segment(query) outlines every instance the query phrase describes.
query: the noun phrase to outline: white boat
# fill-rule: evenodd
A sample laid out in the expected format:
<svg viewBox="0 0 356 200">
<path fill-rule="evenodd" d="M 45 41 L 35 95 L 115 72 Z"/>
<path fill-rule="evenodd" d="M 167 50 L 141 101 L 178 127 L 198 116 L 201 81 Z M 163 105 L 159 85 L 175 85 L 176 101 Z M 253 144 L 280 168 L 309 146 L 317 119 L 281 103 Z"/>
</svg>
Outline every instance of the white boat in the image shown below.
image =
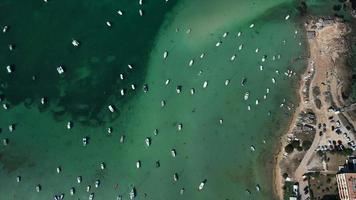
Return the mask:
<svg viewBox="0 0 356 200">
<path fill-rule="evenodd" d="M 137 89 L 136 88 L 135 84 L 131 84 L 131 89 L 133 90 Z"/>
<path fill-rule="evenodd" d="M 288 20 L 290 17 L 290 15 L 286 15 L 285 18 L 285 20 Z"/>
<path fill-rule="evenodd" d="M 87 137 L 83 137 L 82 140 L 83 146 L 87 146 L 88 142 L 88 138 Z"/>
<path fill-rule="evenodd" d="M 258 191 L 259 193 L 260 189 L 260 187 L 257 183 L 256 187 L 256 191 Z"/>
<path fill-rule="evenodd" d="M 9 143 L 9 139 L 8 138 L 4 138 L 2 141 L 4 146 L 7 146 Z"/>
<path fill-rule="evenodd" d="M 170 79 L 167 79 L 165 83 L 165 85 L 168 85 L 170 83 Z"/>
<path fill-rule="evenodd" d="M 201 60 L 203 57 L 204 59 L 205 53 L 202 53 L 200 56 Z"/>
<path fill-rule="evenodd" d="M 120 143 L 124 143 L 125 141 L 125 136 L 123 134 L 120 138 Z"/>
<path fill-rule="evenodd" d="M 104 162 L 103 161 L 100 165 L 100 169 L 102 170 L 106 169 L 104 168 L 106 167 Z"/>
<path fill-rule="evenodd" d="M 6 67 L 7 71 L 10 75 L 12 72 L 12 67 L 13 66 L 9 65 L 7 66 Z"/>
<path fill-rule="evenodd" d="M 176 183 L 178 180 L 178 174 L 176 173 L 174 173 L 173 178 L 173 179 Z"/>
<path fill-rule="evenodd" d="M 4 34 L 5 33 L 6 33 L 9 27 L 5 25 L 2 30 Z"/>
<path fill-rule="evenodd" d="M 120 89 L 120 93 L 122 97 L 123 96 L 125 95 L 124 89 Z"/>
<path fill-rule="evenodd" d="M 185 189 L 183 188 L 181 188 L 180 193 L 182 196 L 184 193 Z"/>
<path fill-rule="evenodd" d="M 186 34 L 190 34 L 191 32 L 191 28 L 188 28 L 186 32 Z"/>
<path fill-rule="evenodd" d="M 267 99 L 267 95 L 264 95 L 263 98 L 266 99 Z"/>
<path fill-rule="evenodd" d="M 250 147 L 251 151 L 253 151 L 254 153 L 255 149 L 255 148 L 252 144 Z"/>
<path fill-rule="evenodd" d="M 252 110 L 251 109 L 251 106 L 249 104 L 247 107 L 248 111 Z"/>
<path fill-rule="evenodd" d="M 249 92 L 246 92 L 244 96 L 244 100 L 248 100 L 249 96 Z"/>
<path fill-rule="evenodd" d="M 260 68 L 260 72 L 261 71 L 263 70 L 263 66 L 261 64 L 259 68 Z"/>
<path fill-rule="evenodd" d="M 92 193 L 90 194 L 88 199 L 90 200 L 94 200 L 94 193 Z"/>
<path fill-rule="evenodd" d="M 106 25 L 109 27 L 113 26 L 112 25 L 110 21 L 106 21 Z"/>
<path fill-rule="evenodd" d="M 208 85 L 208 81 L 204 81 L 203 86 L 203 88 L 206 88 Z"/>
<path fill-rule="evenodd" d="M 82 182 L 82 178 L 83 177 L 79 176 L 77 178 L 77 183 L 81 183 Z"/>
<path fill-rule="evenodd" d="M 219 124 L 223 124 L 223 119 L 219 119 Z"/>
<path fill-rule="evenodd" d="M 180 122 L 177 126 L 178 131 L 181 131 L 183 127 L 183 126 Z"/>
<path fill-rule="evenodd" d="M 143 5 L 143 0 L 139 0 L 139 5 Z"/>
<path fill-rule="evenodd" d="M 193 95 L 195 94 L 195 89 L 193 88 L 192 87 L 190 91 L 192 96 Z"/>
<path fill-rule="evenodd" d="M 135 187 L 132 187 L 131 192 L 130 190 L 129 196 L 130 200 L 133 200 L 136 196 L 136 191 Z"/>
<path fill-rule="evenodd" d="M 4 102 L 3 107 L 6 111 L 9 107 L 9 105 L 5 103 Z"/>
<path fill-rule="evenodd" d="M 14 45 L 10 44 L 8 46 L 10 51 L 12 51 L 14 49 Z"/>
<path fill-rule="evenodd" d="M 176 150 L 174 149 L 172 149 L 171 152 L 172 157 L 176 157 Z"/>
<path fill-rule="evenodd" d="M 128 64 L 128 68 L 131 69 L 133 69 L 133 66 L 130 64 Z"/>
<path fill-rule="evenodd" d="M 222 37 L 225 38 L 228 34 L 228 32 L 225 32 Z"/>
<path fill-rule="evenodd" d="M 151 138 L 147 137 L 145 140 L 146 145 L 148 148 L 151 144 Z"/>
<path fill-rule="evenodd" d="M 57 71 L 59 74 L 63 74 L 64 72 L 63 66 L 59 66 L 57 67 Z"/>
<path fill-rule="evenodd" d="M 199 184 L 198 189 L 199 191 L 203 190 L 204 186 L 205 186 L 206 180 L 204 180 Z"/>
<path fill-rule="evenodd" d="M 121 17 L 123 15 L 123 11 L 119 10 L 117 12 Z"/>
<path fill-rule="evenodd" d="M 62 167 L 58 167 L 57 166 L 56 171 L 58 174 L 62 171 L 61 168 Z"/>
<path fill-rule="evenodd" d="M 78 47 L 80 44 L 78 40 L 73 39 L 72 41 L 72 45 L 75 47 Z"/>
<path fill-rule="evenodd" d="M 236 57 L 235 53 L 230 59 L 232 61 L 234 61 Z"/>
<path fill-rule="evenodd" d="M 259 104 L 259 100 L 257 99 L 255 102 L 256 106 L 257 105 Z"/>
<path fill-rule="evenodd" d="M 10 124 L 8 128 L 10 132 L 13 132 L 15 128 L 15 126 L 16 125 L 12 124 L 11 125 Z"/>
<path fill-rule="evenodd" d="M 70 189 L 70 194 L 72 197 L 75 193 L 75 188 L 73 187 L 71 188 Z"/>
<path fill-rule="evenodd" d="M 97 189 L 100 185 L 100 180 L 96 180 L 95 182 L 95 186 Z"/>
<path fill-rule="evenodd" d="M 143 10 L 141 9 L 139 9 L 139 15 L 142 16 L 143 16 Z"/>
<path fill-rule="evenodd" d="M 163 54 L 163 58 L 166 59 L 168 55 L 168 51 L 165 51 Z"/>
<path fill-rule="evenodd" d="M 138 170 L 141 166 L 141 161 L 137 161 L 136 163 L 136 167 Z"/>
<path fill-rule="evenodd" d="M 253 28 L 255 26 L 252 22 L 252 24 L 250 24 L 249 28 Z"/>
<path fill-rule="evenodd" d="M 41 185 L 36 185 L 36 187 L 35 188 L 37 192 L 40 192 L 41 190 Z"/>
<path fill-rule="evenodd" d="M 113 105 L 109 105 L 108 107 L 109 111 L 113 113 L 114 111 L 115 113 L 115 109 Z"/>
<path fill-rule="evenodd" d="M 240 37 L 242 33 L 240 32 L 238 32 L 237 37 Z"/>
<path fill-rule="evenodd" d="M 67 123 L 67 129 L 71 129 L 73 127 L 73 123 L 70 121 L 68 122 Z"/>
<path fill-rule="evenodd" d="M 16 179 L 17 184 L 18 183 L 21 182 L 21 176 L 17 176 Z"/>
<path fill-rule="evenodd" d="M 242 50 L 243 46 L 243 44 L 240 44 L 238 48 L 240 50 Z"/>
<path fill-rule="evenodd" d="M 266 92 L 267 94 L 271 91 L 270 90 L 269 88 L 266 88 Z"/>
<path fill-rule="evenodd" d="M 274 83 L 275 85 L 276 81 L 275 78 L 272 78 L 272 83 Z"/>
<path fill-rule="evenodd" d="M 189 66 L 192 66 L 194 64 L 194 60 L 192 58 L 189 62 Z"/>
<path fill-rule="evenodd" d="M 255 51 L 257 54 L 259 52 L 259 48 L 256 48 Z"/>
<path fill-rule="evenodd" d="M 231 80 L 227 79 L 226 78 L 225 83 L 226 86 L 229 85 L 230 81 Z"/>
<path fill-rule="evenodd" d="M 111 134 L 113 130 L 112 127 L 111 127 L 107 128 L 108 135 L 109 134 Z"/>
<path fill-rule="evenodd" d="M 216 43 L 216 47 L 218 47 L 223 43 L 220 41 Z"/>
<path fill-rule="evenodd" d="M 44 97 L 42 97 L 40 102 L 41 102 L 42 105 L 44 105 L 46 101 L 46 98 Z"/>
<path fill-rule="evenodd" d="M 183 86 L 178 86 L 176 87 L 176 91 L 179 95 L 181 93 L 182 87 Z"/>
<path fill-rule="evenodd" d="M 166 104 L 165 100 L 161 100 L 161 107 L 164 107 Z"/>
<path fill-rule="evenodd" d="M 124 76 L 121 72 L 120 74 L 120 79 L 123 80 L 124 80 Z"/>
<path fill-rule="evenodd" d="M 261 60 L 263 62 L 267 61 L 266 60 L 266 56 L 263 56 Z"/>
</svg>

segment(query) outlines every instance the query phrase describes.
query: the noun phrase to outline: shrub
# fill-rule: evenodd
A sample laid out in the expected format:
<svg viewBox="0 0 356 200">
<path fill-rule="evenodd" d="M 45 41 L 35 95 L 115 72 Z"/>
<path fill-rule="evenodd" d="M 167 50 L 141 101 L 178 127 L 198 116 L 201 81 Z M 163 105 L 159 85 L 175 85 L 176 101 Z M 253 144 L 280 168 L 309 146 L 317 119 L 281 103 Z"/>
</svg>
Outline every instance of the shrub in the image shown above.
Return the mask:
<svg viewBox="0 0 356 200">
<path fill-rule="evenodd" d="M 310 140 L 306 140 L 302 142 L 302 148 L 306 151 L 311 147 L 312 143 Z"/>
<path fill-rule="evenodd" d="M 291 144 L 289 144 L 285 146 L 285 151 L 288 153 L 292 153 L 294 149 L 293 145 Z"/>
</svg>

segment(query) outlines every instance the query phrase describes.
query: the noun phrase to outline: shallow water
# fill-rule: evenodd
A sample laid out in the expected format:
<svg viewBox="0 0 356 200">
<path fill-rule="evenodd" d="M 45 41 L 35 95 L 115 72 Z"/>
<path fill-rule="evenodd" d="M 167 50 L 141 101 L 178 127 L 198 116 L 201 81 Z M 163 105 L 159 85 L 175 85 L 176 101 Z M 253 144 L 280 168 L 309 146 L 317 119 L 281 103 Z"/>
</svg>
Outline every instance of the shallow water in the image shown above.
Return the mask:
<svg viewBox="0 0 356 200">
<path fill-rule="evenodd" d="M 9 31 L 1 36 L 0 62 L 4 67 L 0 73 L 1 93 L 10 109 L 0 111 L 0 139 L 9 138 L 9 146 L 0 146 L 0 199 L 46 199 L 65 192 L 65 199 L 87 199 L 90 193 L 95 193 L 95 199 L 115 199 L 119 195 L 128 200 L 132 185 L 138 190 L 136 199 L 273 199 L 271 184 L 271 165 L 277 137 L 285 127 L 291 113 L 286 107 L 295 103 L 294 92 L 299 73 L 303 69 L 305 54 L 304 34 L 300 27 L 298 13 L 292 0 L 219 1 L 209 0 L 143 2 L 144 17 L 137 15 L 140 8 L 137 1 L 51 1 L 45 5 L 42 1 L 34 2 L 12 1 L 0 3 L 0 25 L 9 25 Z M 13 64 L 15 70 L 11 75 L 5 71 L 8 64 Z M 62 64 L 66 72 L 60 76 L 55 69 Z M 80 47 L 74 48 L 71 44 L 72 39 L 80 40 Z M 82 137 L 89 137 L 89 143 L 85 148 L 82 144 Z M 202 180 L 207 181 L 202 192 L 197 189 Z M 283 75 L 289 69 L 297 73 L 290 77 Z M 118 112 L 110 113 L 108 104 L 113 104 Z M 9 124 L 16 124 L 15 132 L 8 132 Z M 40 99 L 47 96 L 48 104 L 40 105 Z M 9 51 L 7 47 L 9 43 L 15 43 L 15 50 Z M 66 127 L 68 121 L 73 121 L 73 127 L 70 131 Z M 144 94 L 142 87 L 145 82 L 150 90 Z M 68 195 L 71 187 L 77 189 L 74 196 Z M 148 148 L 144 142 L 148 136 L 152 142 Z M 79 184 L 75 181 L 78 175 L 83 177 L 83 182 Z M 100 180 L 101 184 L 99 188 L 94 187 L 95 180 Z M 118 9 L 125 11 L 123 17 L 116 14 Z M 246 91 L 250 93 L 248 101 L 243 101 Z M 112 27 L 105 27 L 106 20 L 112 21 Z M 42 186 L 41 192 L 34 191 L 37 184 Z M 106 169 L 100 170 L 100 162 L 105 162 Z M 113 127 L 113 133 L 107 134 L 107 127 Z M 18 184 L 15 177 L 20 175 L 23 180 Z M 174 173 L 178 173 L 178 182 L 173 181 Z M 63 171 L 57 175 L 56 169 L 60 165 Z M 141 160 L 141 168 L 136 170 L 136 163 Z M 132 83 L 136 84 L 136 91 L 129 88 Z M 126 95 L 120 96 L 120 89 L 125 89 Z M 125 143 L 120 143 L 121 135 L 125 135 Z M 171 149 L 176 149 L 176 157 L 172 157 Z M 91 192 L 86 192 L 86 185 L 91 185 Z M 176 86 L 181 86 L 181 92 L 177 95 Z M 192 87 L 196 90 L 194 96 L 189 92 Z M 260 193 L 255 190 L 256 184 L 261 187 Z M 163 59 L 164 51 L 168 51 L 167 59 Z M 161 165 L 156 169 L 155 162 L 159 160 Z M 246 81 L 244 87 L 240 83 L 245 77 Z M 125 79 L 121 80 L 119 74 L 124 73 Z M 128 68 L 128 64 L 134 66 L 133 71 Z M 230 80 L 229 85 L 225 85 L 226 78 Z M 250 145 L 255 146 L 255 151 L 251 151 Z M 161 108 L 161 100 L 167 103 Z M 182 123 L 182 131 L 176 128 Z M 154 129 L 158 129 L 158 134 L 154 135 Z M 236 55 L 235 60 L 231 61 L 232 55 Z M 202 87 L 207 80 L 207 88 Z M 171 83 L 165 85 L 167 78 Z M 180 194 L 182 187 L 186 192 Z M 289 13 L 290 19 L 284 20 Z"/>
</svg>

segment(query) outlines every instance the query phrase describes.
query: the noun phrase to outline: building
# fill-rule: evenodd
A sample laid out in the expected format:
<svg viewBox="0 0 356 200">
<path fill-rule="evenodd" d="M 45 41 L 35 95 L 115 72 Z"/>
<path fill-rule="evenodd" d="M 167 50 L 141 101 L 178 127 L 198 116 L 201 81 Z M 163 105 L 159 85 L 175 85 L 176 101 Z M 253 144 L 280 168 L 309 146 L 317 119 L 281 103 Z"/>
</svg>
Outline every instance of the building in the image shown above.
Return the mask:
<svg viewBox="0 0 356 200">
<path fill-rule="evenodd" d="M 356 173 L 340 173 L 336 175 L 339 194 L 341 200 L 356 200 Z"/>
</svg>

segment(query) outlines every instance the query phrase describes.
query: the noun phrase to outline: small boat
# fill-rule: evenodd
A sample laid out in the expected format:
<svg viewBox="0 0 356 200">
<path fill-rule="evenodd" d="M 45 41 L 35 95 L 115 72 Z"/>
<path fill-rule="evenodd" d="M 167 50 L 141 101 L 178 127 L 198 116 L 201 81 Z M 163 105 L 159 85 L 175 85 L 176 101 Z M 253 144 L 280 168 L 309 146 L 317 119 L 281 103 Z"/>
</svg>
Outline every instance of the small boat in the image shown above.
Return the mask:
<svg viewBox="0 0 356 200">
<path fill-rule="evenodd" d="M 46 98 L 44 97 L 42 97 L 40 103 L 41 101 L 41 103 L 43 106 L 46 102 Z"/>
<path fill-rule="evenodd" d="M 216 43 L 216 47 L 218 47 L 223 43 L 220 41 Z"/>
<path fill-rule="evenodd" d="M 17 184 L 18 183 L 21 182 L 21 176 L 17 176 L 16 179 Z"/>
<path fill-rule="evenodd" d="M 77 183 L 81 183 L 82 182 L 82 178 L 83 177 L 79 176 L 77 178 Z"/>
<path fill-rule="evenodd" d="M 82 140 L 83 146 L 87 146 L 88 142 L 89 142 L 89 138 L 87 137 L 83 137 Z"/>
<path fill-rule="evenodd" d="M 237 37 L 240 37 L 242 33 L 240 32 L 238 32 Z"/>
<path fill-rule="evenodd" d="M 180 122 L 177 126 L 178 131 L 181 131 L 183 127 L 183 126 Z"/>
<path fill-rule="evenodd" d="M 192 66 L 194 64 L 194 60 L 192 58 L 189 62 L 189 66 Z"/>
<path fill-rule="evenodd" d="M 165 85 L 168 85 L 170 83 L 170 79 L 167 79 L 165 83 Z"/>
<path fill-rule="evenodd" d="M 4 34 L 5 33 L 8 31 L 9 27 L 6 25 L 5 25 L 2 30 Z"/>
<path fill-rule="evenodd" d="M 62 170 L 60 166 L 56 168 L 56 172 L 59 174 Z"/>
<path fill-rule="evenodd" d="M 124 97 L 125 93 L 124 89 L 120 89 L 120 93 L 122 97 L 123 95 Z"/>
<path fill-rule="evenodd" d="M 222 36 L 224 39 L 228 34 L 228 32 L 225 32 Z"/>
<path fill-rule="evenodd" d="M 67 123 L 67 129 L 71 129 L 73 127 L 73 123 L 70 121 L 68 122 Z"/>
<path fill-rule="evenodd" d="M 104 162 L 103 162 L 101 163 L 100 164 L 100 169 L 103 170 L 107 167 L 106 166 Z"/>
<path fill-rule="evenodd" d="M 275 84 L 276 82 L 275 78 L 272 78 L 272 83 Z"/>
<path fill-rule="evenodd" d="M 285 18 L 285 20 L 288 20 L 290 17 L 290 15 L 286 15 Z"/>
<path fill-rule="evenodd" d="M 109 111 L 113 113 L 114 111 L 115 113 L 115 107 L 114 106 L 110 104 L 108 107 Z"/>
<path fill-rule="evenodd" d="M 238 50 L 242 50 L 243 46 L 243 44 L 240 44 L 238 48 Z"/>
<path fill-rule="evenodd" d="M 8 138 L 4 138 L 2 141 L 4 146 L 7 146 L 9 143 L 9 139 Z"/>
<path fill-rule="evenodd" d="M 135 84 L 131 84 L 131 89 L 133 90 L 137 89 L 136 88 Z"/>
<path fill-rule="evenodd" d="M 135 187 L 132 187 L 131 192 L 130 190 L 129 196 L 130 200 L 133 200 L 136 196 L 136 192 L 137 194 Z"/>
<path fill-rule="evenodd" d="M 257 99 L 256 98 L 255 104 L 258 105 L 259 104 L 259 100 Z"/>
<path fill-rule="evenodd" d="M 267 95 L 264 95 L 263 98 L 266 99 L 267 99 Z"/>
<path fill-rule="evenodd" d="M 36 189 L 37 192 L 40 192 L 42 188 L 41 185 L 36 185 L 35 189 Z"/>
<path fill-rule="evenodd" d="M 146 145 L 148 148 L 151 144 L 151 138 L 149 137 L 148 136 L 145 140 Z"/>
<path fill-rule="evenodd" d="M 138 170 L 141 166 L 141 161 L 137 161 L 136 163 L 136 167 Z"/>
<path fill-rule="evenodd" d="M 113 26 L 111 25 L 113 24 L 109 21 L 106 21 L 106 25 L 109 27 Z"/>
<path fill-rule="evenodd" d="M 165 100 L 161 100 L 161 107 L 164 107 L 166 104 Z"/>
<path fill-rule="evenodd" d="M 112 127 L 108 127 L 107 130 L 108 134 L 111 134 L 113 130 L 113 128 Z"/>
<path fill-rule="evenodd" d="M 61 195 L 56 195 L 54 196 L 54 200 L 63 200 L 64 196 L 64 194 L 59 194 Z"/>
<path fill-rule="evenodd" d="M 143 0 L 139 0 L 139 5 L 143 5 Z"/>
<path fill-rule="evenodd" d="M 71 188 L 70 189 L 70 194 L 72 197 L 75 193 L 75 188 L 73 187 Z"/>
<path fill-rule="evenodd" d="M 73 39 L 72 41 L 72 45 L 75 47 L 78 47 L 80 44 L 78 40 Z"/>
<path fill-rule="evenodd" d="M 117 12 L 121 17 L 123 15 L 123 11 L 119 10 Z"/>
<path fill-rule="evenodd" d="M 124 143 L 125 141 L 125 135 L 121 135 L 120 139 L 120 143 Z"/>
<path fill-rule="evenodd" d="M 10 65 L 9 65 L 7 66 L 6 67 L 7 71 L 10 75 L 11 74 L 13 70 L 11 69 L 14 68 Z"/>
<path fill-rule="evenodd" d="M 205 53 L 202 53 L 200 56 L 201 60 L 203 57 L 204 59 Z"/>
<path fill-rule="evenodd" d="M 128 64 L 128 68 L 131 69 L 133 69 L 133 66 L 130 64 Z"/>
<path fill-rule="evenodd" d="M 139 15 L 142 16 L 143 16 L 143 10 L 141 9 L 139 9 Z"/>
<path fill-rule="evenodd" d="M 149 89 L 147 84 L 145 84 L 144 83 L 143 88 L 144 93 L 147 93 Z"/>
<path fill-rule="evenodd" d="M 267 61 L 266 60 L 266 56 L 263 56 L 261 60 L 263 62 Z"/>
<path fill-rule="evenodd" d="M 64 69 L 63 66 L 59 66 L 57 67 L 57 71 L 59 74 L 63 74 L 64 73 Z"/>
<path fill-rule="evenodd" d="M 12 124 L 11 125 L 10 124 L 8 128 L 10 132 L 13 132 L 15 130 L 15 126 L 16 125 Z"/>
<path fill-rule="evenodd" d="M 163 58 L 166 59 L 168 55 L 168 51 L 165 51 L 163 54 Z"/>
<path fill-rule="evenodd" d="M 252 110 L 251 109 L 251 106 L 249 104 L 247 107 L 248 111 Z"/>
<path fill-rule="evenodd" d="M 208 85 L 208 81 L 204 81 L 203 86 L 203 88 L 206 88 Z"/>
<path fill-rule="evenodd" d="M 199 191 L 203 190 L 204 187 L 206 182 L 208 181 L 206 179 L 204 180 L 199 184 L 198 189 Z"/>
<path fill-rule="evenodd" d="M 263 66 L 261 65 L 259 67 L 261 72 L 263 70 Z"/>
<path fill-rule="evenodd" d="M 190 28 L 186 30 L 186 34 L 190 34 L 191 32 L 191 28 Z"/>
<path fill-rule="evenodd" d="M 10 51 L 13 51 L 14 47 L 14 45 L 13 44 L 9 44 L 8 46 Z"/>
<path fill-rule="evenodd" d="M 88 199 L 90 200 L 94 200 L 94 193 L 92 193 L 90 194 Z"/>
<path fill-rule="evenodd" d="M 174 149 L 172 149 L 171 152 L 172 157 L 176 157 L 176 150 Z"/>
<path fill-rule="evenodd" d="M 234 61 L 236 57 L 235 53 L 230 59 L 232 61 Z"/>
<path fill-rule="evenodd" d="M 223 124 L 223 119 L 219 119 L 219 124 Z"/>
<path fill-rule="evenodd" d="M 256 187 L 256 191 L 259 192 L 260 192 L 260 187 L 257 183 Z"/>
<path fill-rule="evenodd" d="M 97 189 L 100 185 L 100 180 L 96 180 L 95 182 L 95 186 Z"/>
<path fill-rule="evenodd" d="M 255 26 L 252 22 L 252 24 L 250 24 L 249 28 L 253 28 Z"/>
<path fill-rule="evenodd" d="M 157 136 L 159 132 L 158 129 L 154 129 L 153 133 L 154 133 L 155 136 Z"/>
<path fill-rule="evenodd" d="M 257 54 L 259 52 L 259 48 L 256 48 L 255 51 Z"/>
<path fill-rule="evenodd" d="M 182 196 L 184 193 L 185 189 L 183 188 L 181 188 L 180 193 Z"/>
<path fill-rule="evenodd" d="M 10 106 L 6 103 L 5 104 L 4 102 L 3 107 L 6 111 L 9 107 Z"/>
<path fill-rule="evenodd" d="M 174 173 L 173 178 L 174 181 L 177 182 L 179 178 L 177 173 Z"/>
<path fill-rule="evenodd" d="M 271 91 L 270 90 L 269 88 L 266 88 L 266 92 L 267 94 Z"/>
<path fill-rule="evenodd" d="M 249 96 L 249 92 L 246 92 L 244 96 L 244 99 L 245 101 L 248 100 Z"/>
<path fill-rule="evenodd" d="M 250 147 L 251 151 L 253 151 L 254 153 L 255 149 L 255 148 L 252 144 Z"/>
<path fill-rule="evenodd" d="M 229 85 L 230 81 L 231 80 L 227 79 L 226 78 L 225 83 L 226 86 Z"/>
<path fill-rule="evenodd" d="M 123 80 L 124 80 L 124 76 L 121 72 L 120 74 L 120 79 Z"/>
<path fill-rule="evenodd" d="M 193 95 L 195 94 L 195 89 L 193 88 L 192 87 L 190 91 L 192 96 Z"/>
<path fill-rule="evenodd" d="M 245 86 L 245 85 L 247 82 L 247 78 L 243 78 L 241 82 L 241 86 Z"/>
<path fill-rule="evenodd" d="M 180 85 L 176 87 L 176 90 L 177 94 L 180 94 L 182 89 L 182 85 L 181 87 Z"/>
</svg>

